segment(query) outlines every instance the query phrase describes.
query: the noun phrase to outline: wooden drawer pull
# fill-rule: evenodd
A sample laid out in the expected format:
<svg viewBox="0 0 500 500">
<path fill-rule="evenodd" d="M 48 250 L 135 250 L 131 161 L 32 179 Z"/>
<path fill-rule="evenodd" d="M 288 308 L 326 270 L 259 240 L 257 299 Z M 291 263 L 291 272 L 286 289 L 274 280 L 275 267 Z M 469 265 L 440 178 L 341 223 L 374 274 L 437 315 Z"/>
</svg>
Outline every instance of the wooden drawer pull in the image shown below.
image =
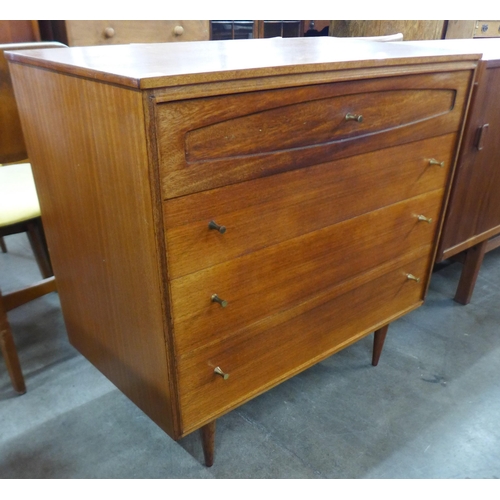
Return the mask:
<svg viewBox="0 0 500 500">
<path fill-rule="evenodd" d="M 348 121 L 353 120 L 358 122 L 362 122 L 363 120 L 363 116 L 361 115 L 351 113 L 347 113 L 345 116 L 345 120 Z"/>
<path fill-rule="evenodd" d="M 184 29 L 183 26 L 179 25 L 178 25 L 174 27 L 174 34 L 177 36 L 179 36 L 183 34 L 184 33 Z"/>
<path fill-rule="evenodd" d="M 420 282 L 420 278 L 418 278 L 415 276 L 411 274 L 406 274 L 407 279 L 410 280 L 416 281 L 418 283 Z"/>
<path fill-rule="evenodd" d="M 214 373 L 219 375 L 225 380 L 227 380 L 229 378 L 229 374 L 223 372 L 220 367 L 216 367 L 214 370 Z"/>
<path fill-rule="evenodd" d="M 104 35 L 106 38 L 110 38 L 114 37 L 115 33 L 115 30 L 111 27 L 106 27 L 104 31 Z"/>
<path fill-rule="evenodd" d="M 428 223 L 432 223 L 433 218 L 428 218 L 423 215 L 418 215 L 417 218 L 419 221 L 424 221 Z"/>
<path fill-rule="evenodd" d="M 211 297 L 211 301 L 214 302 L 218 303 L 222 306 L 220 307 L 227 307 L 228 303 L 227 301 L 221 299 L 217 294 L 213 294 Z"/>
<path fill-rule="evenodd" d="M 441 161 L 441 162 L 433 158 L 432 157 L 429 161 L 429 164 L 432 165 L 437 165 L 441 167 L 444 167 L 444 161 Z"/>
<path fill-rule="evenodd" d="M 208 228 L 212 230 L 217 230 L 219 233 L 224 234 L 226 231 L 226 227 L 224 226 L 219 225 L 213 220 L 209 222 L 208 227 Z"/>
</svg>

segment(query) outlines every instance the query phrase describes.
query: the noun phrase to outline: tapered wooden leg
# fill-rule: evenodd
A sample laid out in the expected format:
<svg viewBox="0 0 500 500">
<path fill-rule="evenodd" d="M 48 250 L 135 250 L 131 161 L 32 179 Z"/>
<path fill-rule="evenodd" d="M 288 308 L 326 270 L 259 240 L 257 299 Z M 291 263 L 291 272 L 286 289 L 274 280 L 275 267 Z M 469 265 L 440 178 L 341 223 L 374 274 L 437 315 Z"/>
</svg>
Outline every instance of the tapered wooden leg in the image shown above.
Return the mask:
<svg viewBox="0 0 500 500">
<path fill-rule="evenodd" d="M 467 250 L 465 254 L 465 258 L 461 275 L 454 299 L 457 302 L 463 305 L 466 305 L 470 302 L 474 289 L 481 265 L 483 261 L 488 241 L 484 241 Z"/>
<path fill-rule="evenodd" d="M 18 357 L 8 320 L 1 296 L 0 294 L 0 347 L 14 390 L 23 395 L 26 391 L 24 379 Z"/>
<path fill-rule="evenodd" d="M 203 452 L 204 452 L 205 464 L 207 467 L 211 467 L 214 462 L 215 439 L 216 423 L 216 419 L 200 429 L 202 438 Z"/>
<path fill-rule="evenodd" d="M 45 236 L 42 223 L 41 218 L 37 218 L 27 224 L 27 235 L 37 263 L 43 278 L 47 278 L 53 276 L 53 272 Z"/>
<path fill-rule="evenodd" d="M 382 351 L 386 336 L 388 331 L 389 325 L 387 325 L 374 332 L 374 338 L 372 358 L 372 365 L 377 367 L 379 360 Z"/>
<path fill-rule="evenodd" d="M 3 237 L 0 237 L 0 248 L 3 253 L 7 253 L 7 248 Z"/>
</svg>

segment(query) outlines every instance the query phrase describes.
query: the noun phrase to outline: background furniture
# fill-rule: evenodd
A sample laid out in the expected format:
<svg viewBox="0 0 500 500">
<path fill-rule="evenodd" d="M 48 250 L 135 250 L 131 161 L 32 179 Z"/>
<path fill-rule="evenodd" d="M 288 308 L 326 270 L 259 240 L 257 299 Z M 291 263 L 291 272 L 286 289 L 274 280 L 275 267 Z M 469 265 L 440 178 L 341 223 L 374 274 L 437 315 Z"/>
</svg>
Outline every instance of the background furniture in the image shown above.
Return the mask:
<svg viewBox="0 0 500 500">
<path fill-rule="evenodd" d="M 0 242 L 2 251 L 7 253 L 7 247 L 3 238 L 8 235 L 26 232 L 42 276 L 44 280 L 26 288 L 2 296 L 0 290 L 0 347 L 15 390 L 20 393 L 24 393 L 26 389 L 7 316 L 7 312 L 44 294 L 55 290 L 55 283 L 42 223 L 37 193 L 27 153 L 7 63 L 3 53 L 7 50 L 60 47 L 61 44 L 53 42 L 35 42 L 31 43 L 7 44 L 0 45 L 0 165 L 0 185 Z"/>
<path fill-rule="evenodd" d="M 395 33 L 402 33 L 405 40 L 428 40 L 444 38 L 447 26 L 447 21 L 433 20 L 334 20 L 330 22 L 329 36 L 338 37 L 367 37 L 385 35 L 389 35 Z"/>
<path fill-rule="evenodd" d="M 41 41 L 39 21 L 33 20 L 0 20 L 0 44 L 14 43 L 36 41 Z"/>
<path fill-rule="evenodd" d="M 389 323 L 422 304 L 428 285 L 458 140 L 478 57 L 447 51 L 422 50 L 396 44 L 336 40 L 332 36 L 107 47 L 8 53 L 29 151 L 34 159 L 35 171 L 62 307 L 71 343 L 175 440 L 201 428 L 207 466 L 213 462 L 215 422 L 219 416 L 376 330 L 384 334 Z"/>
<path fill-rule="evenodd" d="M 463 269 L 454 299 L 464 305 L 470 302 L 476 281 L 485 253 L 500 246 L 500 199 L 498 195 L 500 191 L 500 144 L 498 140 L 498 132 L 500 125 L 500 39 L 451 40 L 444 40 L 432 42 L 416 42 L 411 44 L 423 47 L 448 48 L 465 52 L 482 54 L 475 82 L 473 95 L 467 119 L 451 195 L 436 259 L 437 263 L 452 257 L 463 262 Z"/>
<path fill-rule="evenodd" d="M 478 38 L 500 37 L 500 21 L 485 21 L 477 20 L 479 21 L 463 20 L 458 21 L 456 20 L 450 20 L 447 25 L 446 36 L 447 39 Z"/>
<path fill-rule="evenodd" d="M 110 45 L 117 44 L 174 42 L 178 41 L 209 40 L 209 21 L 187 20 L 182 21 L 170 20 L 140 20 L 126 21 L 114 20 L 110 21 L 102 20 L 63 20 L 59 21 L 39 21 L 43 40 L 56 40 L 70 46 Z"/>
</svg>

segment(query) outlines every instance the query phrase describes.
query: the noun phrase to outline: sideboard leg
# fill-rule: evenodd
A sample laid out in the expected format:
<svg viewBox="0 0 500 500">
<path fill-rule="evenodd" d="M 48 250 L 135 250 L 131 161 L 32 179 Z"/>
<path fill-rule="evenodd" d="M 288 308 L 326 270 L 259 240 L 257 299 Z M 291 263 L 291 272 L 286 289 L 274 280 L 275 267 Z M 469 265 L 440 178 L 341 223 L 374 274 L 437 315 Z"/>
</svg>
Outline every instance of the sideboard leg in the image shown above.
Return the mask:
<svg viewBox="0 0 500 500">
<path fill-rule="evenodd" d="M 216 419 L 200 429 L 202 438 L 203 452 L 204 452 L 205 464 L 207 467 L 211 467 L 214 462 L 215 436 L 216 426 Z"/>
<path fill-rule="evenodd" d="M 383 347 L 389 326 L 387 325 L 374 332 L 374 338 L 372 358 L 372 365 L 377 366 Z"/>
<path fill-rule="evenodd" d="M 465 254 L 465 258 L 461 275 L 454 299 L 457 302 L 463 305 L 467 305 L 471 299 L 480 268 L 482 264 L 486 248 L 488 242 L 486 240 L 468 249 Z"/>
</svg>

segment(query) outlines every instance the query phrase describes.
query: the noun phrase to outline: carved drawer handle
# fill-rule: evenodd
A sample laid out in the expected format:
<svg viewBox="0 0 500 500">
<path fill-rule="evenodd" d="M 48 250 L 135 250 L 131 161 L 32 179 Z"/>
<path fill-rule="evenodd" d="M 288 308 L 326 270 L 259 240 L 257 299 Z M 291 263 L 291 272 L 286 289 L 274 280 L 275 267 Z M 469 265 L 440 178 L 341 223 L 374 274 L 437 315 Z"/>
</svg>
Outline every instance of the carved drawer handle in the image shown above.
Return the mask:
<svg viewBox="0 0 500 500">
<path fill-rule="evenodd" d="M 214 370 L 214 373 L 219 375 L 225 380 L 227 380 L 229 378 L 229 374 L 223 372 L 221 368 L 220 367 L 216 367 Z"/>
<path fill-rule="evenodd" d="M 212 230 L 217 230 L 219 233 L 224 234 L 226 231 L 226 227 L 224 226 L 219 225 L 213 220 L 209 222 L 208 227 L 208 228 Z"/>
<path fill-rule="evenodd" d="M 420 278 L 418 278 L 415 276 L 411 274 L 406 274 L 407 279 L 410 280 L 416 281 L 418 283 L 420 282 Z"/>
<path fill-rule="evenodd" d="M 211 297 L 211 301 L 217 303 L 219 303 L 223 308 L 227 307 L 228 303 L 227 301 L 221 299 L 217 294 L 213 294 Z"/>
<path fill-rule="evenodd" d="M 433 158 L 432 157 L 429 161 L 429 164 L 432 165 L 437 165 L 441 167 L 444 167 L 445 162 L 443 161 L 439 161 Z"/>
<path fill-rule="evenodd" d="M 420 221 L 424 221 L 430 224 L 430 222 L 431 224 L 433 219 L 431 218 L 427 218 L 426 216 L 422 215 L 418 215 L 417 218 Z"/>
<path fill-rule="evenodd" d="M 350 120 L 356 121 L 361 123 L 363 120 L 363 116 L 361 115 L 351 113 L 347 113 L 345 116 L 345 120 L 348 121 L 352 121 Z"/>
</svg>

